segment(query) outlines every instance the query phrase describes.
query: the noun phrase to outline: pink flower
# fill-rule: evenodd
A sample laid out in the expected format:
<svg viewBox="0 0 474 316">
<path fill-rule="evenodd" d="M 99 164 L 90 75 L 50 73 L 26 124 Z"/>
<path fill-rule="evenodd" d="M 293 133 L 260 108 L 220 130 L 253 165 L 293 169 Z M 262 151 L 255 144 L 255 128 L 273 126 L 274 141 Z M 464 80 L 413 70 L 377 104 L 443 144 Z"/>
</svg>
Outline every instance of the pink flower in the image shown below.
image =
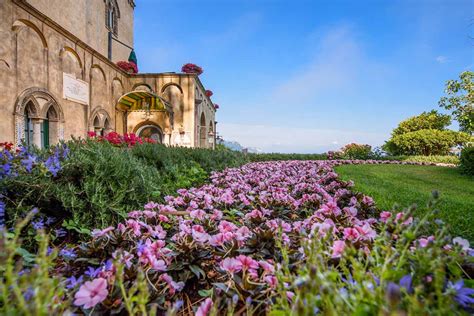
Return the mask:
<svg viewBox="0 0 474 316">
<path fill-rule="evenodd" d="M 197 209 L 190 212 L 190 217 L 194 219 L 202 220 L 204 219 L 206 214 L 203 210 Z"/>
<path fill-rule="evenodd" d="M 144 205 L 145 210 L 146 209 L 149 210 L 153 210 L 158 208 L 159 206 L 159 204 L 154 202 L 150 202 Z"/>
<path fill-rule="evenodd" d="M 207 316 L 209 313 L 213 305 L 212 299 L 208 298 L 200 305 L 195 314 L 195 316 Z"/>
<path fill-rule="evenodd" d="M 193 225 L 192 228 L 192 236 L 195 241 L 201 243 L 203 243 L 209 240 L 210 236 L 210 235 L 205 232 L 204 228 L 200 225 Z"/>
<path fill-rule="evenodd" d="M 170 277 L 167 273 L 163 273 L 165 274 L 160 275 L 159 279 L 162 280 L 168 284 L 169 288 L 169 293 L 170 295 L 174 295 L 177 292 L 179 292 L 184 288 L 185 284 L 184 282 L 176 282 L 172 279 L 171 275 Z"/>
<path fill-rule="evenodd" d="M 367 196 L 364 196 L 362 200 L 362 203 L 368 206 L 370 206 L 374 205 L 374 201 L 371 197 Z"/>
<path fill-rule="evenodd" d="M 423 248 L 427 247 L 429 243 L 433 241 L 434 240 L 434 236 L 430 236 L 427 238 L 420 238 L 418 241 L 420 247 Z"/>
<path fill-rule="evenodd" d="M 271 273 L 272 275 L 275 271 L 274 266 L 270 263 L 268 261 L 262 260 L 258 262 L 259 264 L 266 273 Z"/>
<path fill-rule="evenodd" d="M 264 281 L 272 288 L 276 288 L 277 284 L 277 278 L 273 275 L 267 275 L 266 277 L 265 275 Z"/>
<path fill-rule="evenodd" d="M 215 246 L 213 247 L 222 246 L 225 242 L 224 234 L 220 233 L 217 234 L 212 236 L 211 236 L 209 240 L 210 245 Z"/>
<path fill-rule="evenodd" d="M 357 226 L 356 228 L 360 235 L 360 238 L 363 240 L 371 240 L 376 237 L 376 232 L 371 227 L 368 223 L 367 223 L 362 226 L 363 227 Z"/>
<path fill-rule="evenodd" d="M 100 237 L 105 235 L 109 232 L 114 230 L 114 227 L 110 226 L 102 230 L 96 229 L 93 230 L 91 234 L 93 235 L 91 236 L 95 238 Z"/>
<path fill-rule="evenodd" d="M 243 255 L 239 255 L 239 256 L 235 258 L 240 261 L 244 270 L 251 269 L 255 270 L 259 268 L 259 263 L 255 260 L 250 257 Z"/>
<path fill-rule="evenodd" d="M 327 216 L 333 215 L 337 216 L 341 215 L 341 211 L 335 201 L 328 201 L 327 203 L 321 206 L 321 211 Z"/>
<path fill-rule="evenodd" d="M 344 228 L 343 235 L 344 235 L 344 239 L 351 241 L 357 240 L 357 239 L 359 236 L 359 232 L 354 228 Z"/>
<path fill-rule="evenodd" d="M 230 222 L 224 220 L 222 221 L 221 221 L 218 227 L 220 232 L 223 233 L 229 232 L 233 232 L 238 229 L 236 225 Z"/>
<path fill-rule="evenodd" d="M 390 218 L 392 214 L 390 212 L 384 211 L 380 213 L 380 221 L 384 223 L 386 223 L 389 218 Z"/>
<path fill-rule="evenodd" d="M 86 282 L 80 287 L 79 291 L 75 294 L 75 298 L 74 305 L 78 306 L 82 306 L 86 309 L 88 309 L 95 306 L 99 303 L 105 300 L 108 294 L 107 285 L 107 280 L 103 278 L 97 278 L 93 280 Z"/>
<path fill-rule="evenodd" d="M 242 270 L 242 263 L 238 260 L 234 258 L 226 258 L 221 262 L 220 267 L 225 271 L 231 274 L 237 273 L 238 272 Z"/>
<path fill-rule="evenodd" d="M 338 240 L 334 242 L 332 248 L 332 256 L 333 258 L 337 258 L 341 256 L 345 248 L 345 241 L 339 240 Z"/>
<path fill-rule="evenodd" d="M 252 234 L 249 228 L 245 226 L 243 226 L 239 228 L 235 234 L 235 236 L 236 240 L 240 241 L 244 241 L 250 237 L 251 237 Z"/>
</svg>

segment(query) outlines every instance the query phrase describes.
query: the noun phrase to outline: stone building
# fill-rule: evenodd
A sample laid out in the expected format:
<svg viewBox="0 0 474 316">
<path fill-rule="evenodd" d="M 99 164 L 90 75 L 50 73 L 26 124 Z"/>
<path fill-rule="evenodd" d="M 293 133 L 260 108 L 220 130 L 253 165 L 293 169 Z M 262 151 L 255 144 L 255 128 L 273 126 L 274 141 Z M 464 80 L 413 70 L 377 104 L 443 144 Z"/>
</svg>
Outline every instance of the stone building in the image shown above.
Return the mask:
<svg viewBox="0 0 474 316">
<path fill-rule="evenodd" d="M 22 141 L 42 147 L 75 137 L 86 137 L 88 131 L 130 133 L 153 138 L 167 145 L 213 148 L 215 141 L 215 108 L 210 98 L 206 96 L 204 86 L 197 75 L 182 73 L 149 73 L 129 74 L 117 66 L 115 62 L 127 60 L 133 46 L 134 0 L 0 0 L 0 141 L 11 141 L 19 145 Z"/>
</svg>

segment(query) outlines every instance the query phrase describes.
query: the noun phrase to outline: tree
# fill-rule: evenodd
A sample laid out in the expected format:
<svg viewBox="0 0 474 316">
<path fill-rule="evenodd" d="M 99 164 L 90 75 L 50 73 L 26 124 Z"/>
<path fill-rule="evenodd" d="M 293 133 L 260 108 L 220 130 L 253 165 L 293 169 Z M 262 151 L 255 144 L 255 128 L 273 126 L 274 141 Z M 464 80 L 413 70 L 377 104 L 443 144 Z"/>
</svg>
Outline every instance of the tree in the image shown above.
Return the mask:
<svg viewBox="0 0 474 316">
<path fill-rule="evenodd" d="M 474 133 L 474 72 L 470 71 L 466 71 L 460 74 L 460 80 L 451 80 L 447 81 L 445 91 L 447 95 L 442 97 L 439 102 L 439 106 L 451 111 L 454 118 L 458 121 L 461 131 L 465 132 L 471 135 Z"/>
<path fill-rule="evenodd" d="M 447 127 L 451 122 L 450 116 L 438 113 L 435 109 L 429 112 L 424 112 L 417 116 L 411 117 L 403 121 L 393 130 L 391 138 L 384 144 L 383 149 L 393 155 L 444 155 L 448 154 L 451 148 L 457 146 L 462 146 L 468 142 L 472 141 L 472 137 L 466 133 L 447 130 Z"/>
<path fill-rule="evenodd" d="M 451 119 L 449 115 L 440 114 L 435 110 L 428 112 L 424 112 L 417 116 L 413 116 L 399 123 L 398 127 L 393 130 L 392 135 L 399 135 L 420 130 L 426 129 L 445 130 L 447 126 L 451 125 Z"/>
</svg>

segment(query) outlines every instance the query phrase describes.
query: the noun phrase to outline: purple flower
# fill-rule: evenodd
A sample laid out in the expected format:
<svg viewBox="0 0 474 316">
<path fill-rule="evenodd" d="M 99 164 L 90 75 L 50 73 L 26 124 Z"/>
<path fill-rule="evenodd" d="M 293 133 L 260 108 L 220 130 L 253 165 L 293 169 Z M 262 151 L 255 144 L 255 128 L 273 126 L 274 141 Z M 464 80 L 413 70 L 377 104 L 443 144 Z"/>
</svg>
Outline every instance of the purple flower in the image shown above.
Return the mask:
<svg viewBox="0 0 474 316">
<path fill-rule="evenodd" d="M 407 274 L 400 279 L 399 283 L 401 287 L 405 288 L 408 293 L 412 293 L 413 290 L 412 285 L 412 276 L 409 274 Z"/>
<path fill-rule="evenodd" d="M 46 222 L 45 221 L 46 225 L 50 225 L 56 221 L 56 218 L 54 217 L 47 217 Z"/>
<path fill-rule="evenodd" d="M 83 282 L 83 276 L 81 276 L 78 278 L 74 277 L 76 276 L 72 276 L 66 279 L 66 287 L 67 289 L 71 289 L 75 287 L 77 285 Z"/>
<path fill-rule="evenodd" d="M 31 299 L 34 295 L 35 294 L 33 288 L 29 287 L 23 294 L 23 296 L 26 301 L 30 301 Z"/>
<path fill-rule="evenodd" d="M 101 269 L 101 268 L 94 269 L 94 268 L 89 266 L 87 270 L 84 274 L 88 276 L 92 279 L 96 278 L 99 273 L 100 273 Z"/>
<path fill-rule="evenodd" d="M 1 199 L 0 202 L 0 230 L 4 227 L 5 223 L 5 214 L 6 204 Z"/>
<path fill-rule="evenodd" d="M 62 228 L 58 228 L 60 229 L 56 229 L 55 232 L 56 237 L 59 238 L 66 236 L 67 232 Z"/>
<path fill-rule="evenodd" d="M 454 298 L 462 307 L 467 308 L 471 305 L 474 304 L 474 289 L 470 288 L 464 287 L 464 280 L 462 279 L 454 283 L 450 282 L 448 283 L 448 287 L 455 290 L 455 294 Z"/>
<path fill-rule="evenodd" d="M 61 168 L 57 152 L 55 154 L 50 156 L 45 162 L 45 164 L 46 168 L 50 171 L 53 176 L 57 176 L 57 174 L 61 169 Z"/>
<path fill-rule="evenodd" d="M 35 230 L 45 229 L 45 225 L 42 219 L 39 219 L 39 220 L 32 222 L 32 225 Z"/>
<path fill-rule="evenodd" d="M 32 156 L 33 155 L 28 154 L 26 158 L 21 160 L 22 165 L 23 165 L 28 173 L 30 173 L 33 167 L 33 165 L 36 161 L 36 157 Z"/>
<path fill-rule="evenodd" d="M 74 251 L 74 249 L 65 247 L 65 248 L 62 249 L 59 254 L 60 256 L 66 259 L 72 259 L 76 257 L 77 256 Z"/>
</svg>

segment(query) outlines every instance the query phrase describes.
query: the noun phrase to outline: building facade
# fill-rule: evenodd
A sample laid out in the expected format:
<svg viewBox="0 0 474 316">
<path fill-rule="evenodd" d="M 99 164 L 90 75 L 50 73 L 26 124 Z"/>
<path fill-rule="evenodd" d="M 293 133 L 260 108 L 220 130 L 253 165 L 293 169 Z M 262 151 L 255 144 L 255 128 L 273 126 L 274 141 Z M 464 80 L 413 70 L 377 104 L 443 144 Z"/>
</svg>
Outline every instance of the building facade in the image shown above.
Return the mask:
<svg viewBox="0 0 474 316">
<path fill-rule="evenodd" d="M 117 66 L 115 62 L 127 60 L 133 46 L 133 25 L 135 0 L 1 0 L 0 8 L 0 141 L 11 141 L 19 145 L 22 141 L 42 147 L 75 137 L 86 137 L 88 130 L 103 133 L 115 131 L 120 134 L 135 133 L 140 136 L 153 138 L 167 145 L 213 148 L 215 141 L 215 107 L 210 98 L 206 96 L 205 88 L 197 75 L 182 73 L 161 73 L 129 74 Z"/>
</svg>

